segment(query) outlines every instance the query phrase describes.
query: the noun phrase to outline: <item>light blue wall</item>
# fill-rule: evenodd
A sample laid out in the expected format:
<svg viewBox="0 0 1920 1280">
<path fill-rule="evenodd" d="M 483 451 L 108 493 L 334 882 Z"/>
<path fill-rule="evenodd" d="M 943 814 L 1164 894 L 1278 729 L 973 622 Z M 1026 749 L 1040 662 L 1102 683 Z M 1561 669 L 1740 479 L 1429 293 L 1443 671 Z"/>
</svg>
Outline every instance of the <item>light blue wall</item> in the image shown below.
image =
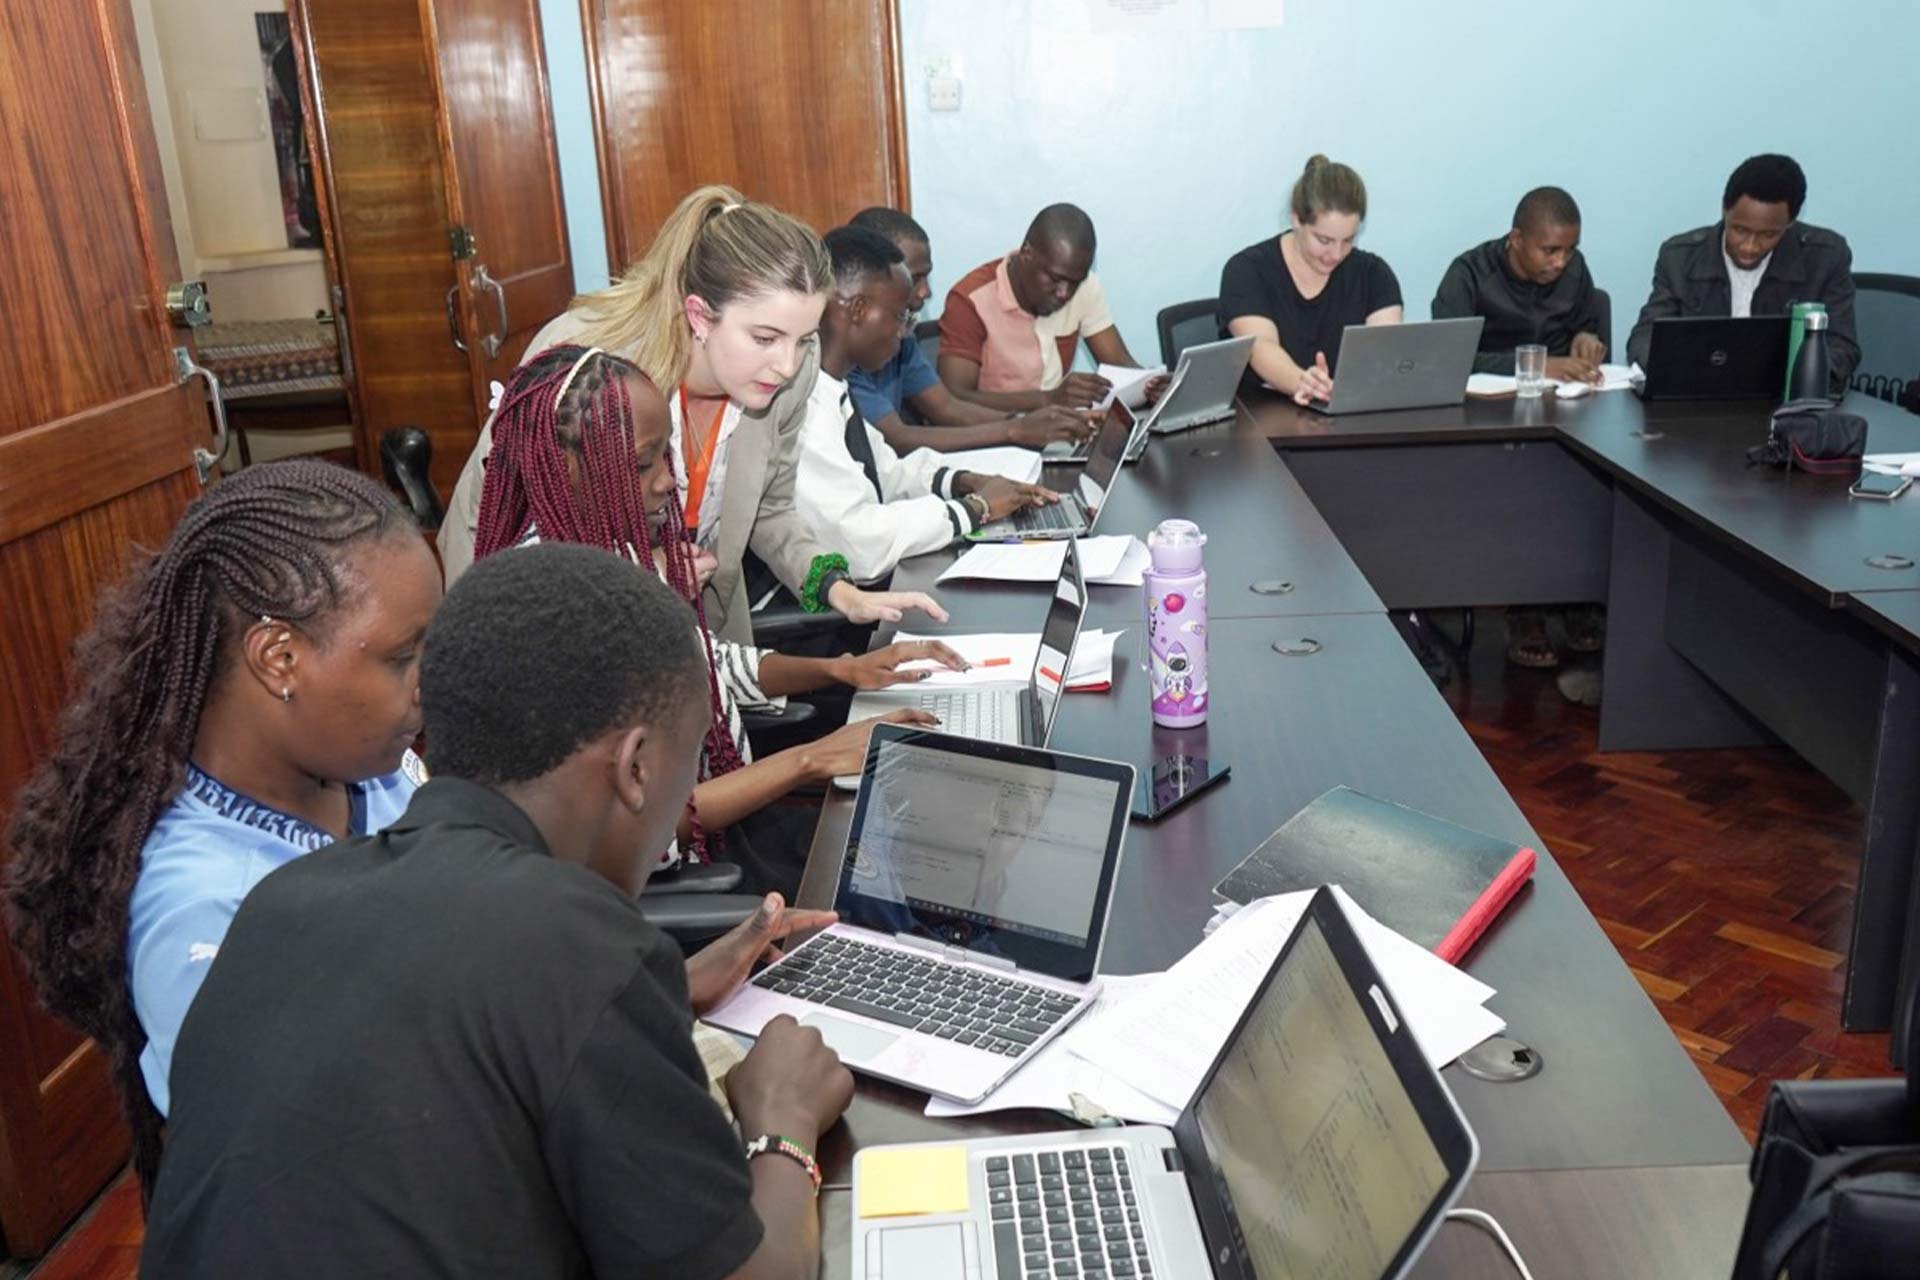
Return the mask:
<svg viewBox="0 0 1920 1280">
<path fill-rule="evenodd" d="M 585 292 L 605 285 L 609 277 L 603 213 L 588 86 L 579 0 L 539 0 L 551 99 L 576 290 Z"/>
<path fill-rule="evenodd" d="M 1394 266 L 1413 317 L 1424 318 L 1438 279 L 1455 253 L 1505 230 L 1518 195 L 1545 182 L 1568 187 L 1583 207 L 1584 250 L 1599 284 L 1613 294 L 1618 342 L 1645 296 L 1656 246 L 1667 234 L 1716 220 L 1724 179 L 1742 157 L 1771 149 L 1793 154 L 1807 170 L 1811 194 L 1803 216 L 1849 237 L 1858 269 L 1920 274 L 1920 63 L 1920 5 L 1907 0 L 1619 0 L 1604 4 L 1535 0 L 1286 0 L 1285 26 L 1271 30 L 1093 31 L 1086 0 L 901 0 L 913 211 L 934 238 L 936 301 L 959 274 L 1015 245 L 1034 211 L 1054 199 L 1078 202 L 1094 216 L 1101 242 L 1097 266 L 1129 347 L 1144 360 L 1158 359 L 1153 317 L 1162 304 L 1216 294 L 1220 267 L 1229 253 L 1279 229 L 1287 192 L 1303 161 L 1316 150 L 1354 165 L 1368 182 L 1372 213 L 1360 242 Z M 928 111 L 924 67 L 939 58 L 957 59 L 965 90 L 959 113 Z"/>
</svg>

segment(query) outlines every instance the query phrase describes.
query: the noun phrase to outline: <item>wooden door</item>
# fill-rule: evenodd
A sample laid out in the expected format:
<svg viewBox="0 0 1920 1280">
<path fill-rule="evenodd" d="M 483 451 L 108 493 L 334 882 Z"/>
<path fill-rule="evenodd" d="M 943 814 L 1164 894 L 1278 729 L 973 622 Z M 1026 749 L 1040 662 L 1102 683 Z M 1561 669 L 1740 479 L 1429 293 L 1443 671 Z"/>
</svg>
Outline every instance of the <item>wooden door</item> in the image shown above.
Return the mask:
<svg viewBox="0 0 1920 1280">
<path fill-rule="evenodd" d="M 0 6 L 0 244 L 9 274 L 6 337 L 0 344 L 0 648 L 6 667 L 0 694 L 0 830 L 25 777 L 50 741 L 53 720 L 67 687 L 69 644 L 89 620 L 97 587 L 122 575 L 134 545 L 158 546 L 199 486 L 192 451 L 211 444 L 203 392 L 176 377 L 171 352 L 190 343 L 168 323 L 164 297 L 178 267 L 127 0 L 64 0 Z M 0 943 L 0 1218 L 10 1252 L 38 1255 L 124 1162 L 128 1149 L 104 1054 L 38 1007 L 15 956 Z"/>
<path fill-rule="evenodd" d="M 899 55 L 897 0 L 824 0 L 771 4 L 761 0 L 581 0 L 610 256 L 615 273 L 644 252 L 658 226 L 686 192 L 705 183 L 727 183 L 824 231 L 874 203 L 907 208 L 908 180 Z"/>
<path fill-rule="evenodd" d="M 323 221 L 339 285 L 351 364 L 358 455 L 364 466 L 377 465 L 377 442 L 384 430 L 405 424 L 423 428 L 433 444 L 433 479 L 443 495 L 449 494 L 478 434 L 468 362 L 455 343 L 461 332 L 450 328 L 448 309 L 459 305 L 441 149 L 438 99 L 421 11 L 404 0 L 289 0 L 290 25 L 304 72 L 302 78 Z"/>
<path fill-rule="evenodd" d="M 465 340 L 477 415 L 485 417 L 491 380 L 506 381 L 537 331 L 568 306 L 574 287 L 537 0 L 419 0 L 438 78 L 449 212 L 462 237 L 459 266 L 468 336 Z"/>
</svg>

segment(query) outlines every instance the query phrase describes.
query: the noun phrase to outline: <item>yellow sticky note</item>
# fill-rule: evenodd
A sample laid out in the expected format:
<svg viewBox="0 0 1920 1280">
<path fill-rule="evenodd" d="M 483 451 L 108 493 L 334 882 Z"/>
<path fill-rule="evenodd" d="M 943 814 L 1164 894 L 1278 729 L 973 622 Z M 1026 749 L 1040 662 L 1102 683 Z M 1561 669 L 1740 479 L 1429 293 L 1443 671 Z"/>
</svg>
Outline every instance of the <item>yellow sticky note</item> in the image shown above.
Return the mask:
<svg viewBox="0 0 1920 1280">
<path fill-rule="evenodd" d="M 872 1149 L 862 1154 L 857 1215 L 866 1218 L 965 1212 L 969 1206 L 968 1165 L 966 1148 L 957 1146 Z"/>
</svg>

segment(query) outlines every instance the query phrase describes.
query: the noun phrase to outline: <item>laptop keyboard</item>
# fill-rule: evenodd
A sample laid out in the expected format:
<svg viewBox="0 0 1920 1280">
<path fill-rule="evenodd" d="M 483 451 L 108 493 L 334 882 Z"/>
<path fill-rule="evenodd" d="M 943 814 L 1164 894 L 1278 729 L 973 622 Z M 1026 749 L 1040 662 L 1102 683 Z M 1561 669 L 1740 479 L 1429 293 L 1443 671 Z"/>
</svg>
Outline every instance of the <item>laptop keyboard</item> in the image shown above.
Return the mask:
<svg viewBox="0 0 1920 1280">
<path fill-rule="evenodd" d="M 1151 1277 L 1157 1273 L 1148 1249 L 1125 1147 L 1054 1149 L 1022 1154 L 995 1154 L 985 1158 L 995 1254 L 995 1273 L 1000 1279 L 1049 1280 L 1068 1277 Z"/>
<path fill-rule="evenodd" d="M 1081 1005 L 1083 999 L 1014 979 L 992 975 L 934 958 L 874 945 L 826 933 L 751 980 L 755 986 L 841 1011 L 852 1012 L 1007 1058 L 1017 1058 Z"/>
<path fill-rule="evenodd" d="M 1032 531 L 1072 530 L 1082 527 L 1085 523 L 1077 504 L 1063 502 L 1046 506 L 1023 508 L 1012 517 L 1016 529 L 1023 532 Z"/>
<path fill-rule="evenodd" d="M 1010 710 L 1016 704 L 1014 699 L 995 696 L 981 696 L 977 693 L 929 692 L 919 694 L 919 708 L 939 718 L 941 732 L 985 740 L 1016 741 L 1017 737 L 1008 721 Z"/>
</svg>

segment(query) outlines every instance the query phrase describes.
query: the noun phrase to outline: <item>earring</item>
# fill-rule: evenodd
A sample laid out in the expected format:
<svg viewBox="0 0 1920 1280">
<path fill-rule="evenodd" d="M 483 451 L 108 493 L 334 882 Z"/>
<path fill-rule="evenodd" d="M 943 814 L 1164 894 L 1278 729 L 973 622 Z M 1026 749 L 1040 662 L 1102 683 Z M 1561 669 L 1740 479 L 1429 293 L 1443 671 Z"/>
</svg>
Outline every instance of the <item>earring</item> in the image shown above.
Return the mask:
<svg viewBox="0 0 1920 1280">
<path fill-rule="evenodd" d="M 291 692 L 289 688 L 283 686 L 280 692 L 281 699 L 283 703 L 287 703 L 291 701 Z"/>
</svg>

